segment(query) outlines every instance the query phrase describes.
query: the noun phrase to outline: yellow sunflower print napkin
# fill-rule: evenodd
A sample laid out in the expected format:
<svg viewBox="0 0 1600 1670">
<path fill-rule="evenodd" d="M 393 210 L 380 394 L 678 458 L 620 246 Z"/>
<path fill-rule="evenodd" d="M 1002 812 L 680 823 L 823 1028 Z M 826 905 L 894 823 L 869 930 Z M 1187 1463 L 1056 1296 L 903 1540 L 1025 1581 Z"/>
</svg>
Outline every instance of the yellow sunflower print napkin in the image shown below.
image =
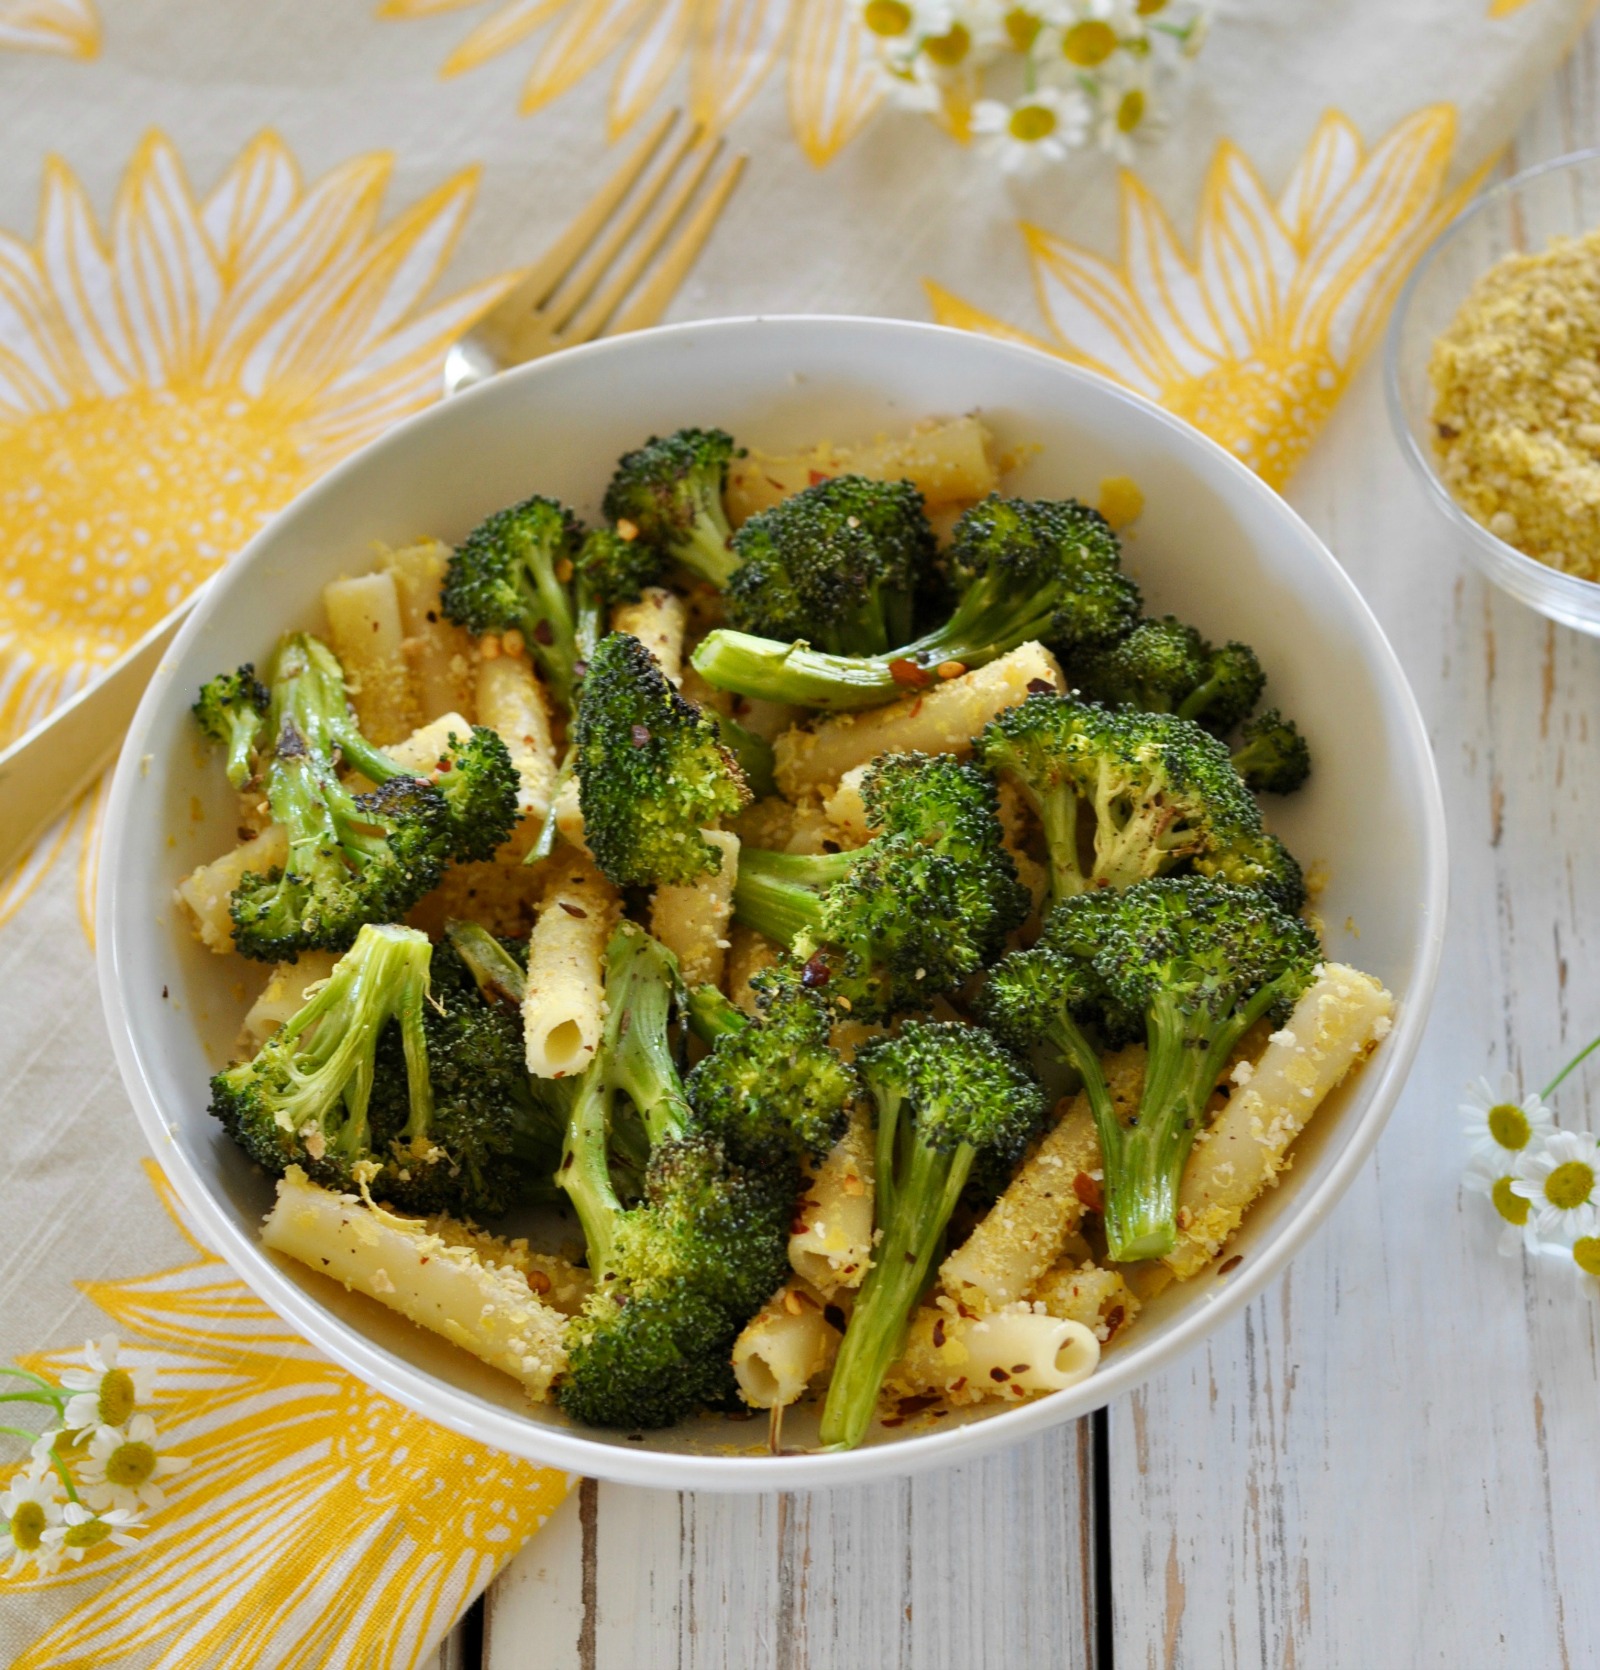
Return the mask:
<svg viewBox="0 0 1600 1670">
<path fill-rule="evenodd" d="M 1498 150 L 1591 9 L 1587 0 L 1352 0 L 1329 8 L 1224 0 L 1161 137 L 1124 170 L 1088 157 L 1018 186 L 919 116 L 888 110 L 850 0 L 372 0 L 298 9 L 176 0 L 0 0 L 0 728 L 0 748 L 106 665 L 319 472 L 436 396 L 443 350 L 590 196 L 614 162 L 606 148 L 648 112 L 676 102 L 753 154 L 753 169 L 677 302 L 676 316 L 792 311 L 901 313 L 1016 337 L 1120 379 L 1199 423 L 1275 483 L 1285 480 L 1348 383 L 1418 248 Z M 0 1661 L 34 1668 L 415 1666 L 565 1491 L 564 1477 L 484 1452 L 413 1417 L 325 1362 L 266 1312 L 192 1234 L 148 1163 L 117 1081 L 94 993 L 92 899 L 99 821 L 91 795 L 0 886 L 0 1354 L 53 1374 L 108 1335 L 148 1379 L 163 1447 L 186 1462 L 143 1532 L 46 1578 L 0 1579 Z"/>
</svg>

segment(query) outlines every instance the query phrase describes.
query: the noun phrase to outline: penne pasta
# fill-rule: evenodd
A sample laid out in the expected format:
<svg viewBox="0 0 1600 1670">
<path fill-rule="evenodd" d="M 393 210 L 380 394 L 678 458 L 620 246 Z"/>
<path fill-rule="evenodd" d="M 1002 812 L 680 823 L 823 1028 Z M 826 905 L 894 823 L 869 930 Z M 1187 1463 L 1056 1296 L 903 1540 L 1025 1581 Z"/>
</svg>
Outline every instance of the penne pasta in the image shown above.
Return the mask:
<svg viewBox="0 0 1600 1670">
<path fill-rule="evenodd" d="M 376 573 L 334 581 L 323 589 L 331 645 L 343 668 L 350 699 L 365 737 L 377 746 L 388 746 L 415 730 L 419 717 L 404 651 L 399 596 L 394 576 L 385 569 Z"/>
<path fill-rule="evenodd" d="M 1089 1329 L 1103 1345 L 1132 1320 L 1141 1305 L 1121 1271 L 1099 1265 L 1091 1259 L 1068 1255 L 1056 1262 L 1029 1296 L 1036 1307 L 1042 1306 L 1050 1315 L 1078 1322 Z"/>
<path fill-rule="evenodd" d="M 787 1283 L 743 1329 L 733 1347 L 732 1364 L 741 1399 L 756 1408 L 786 1407 L 799 1399 L 811 1384 L 831 1368 L 841 1338 L 842 1310 L 831 1321 L 825 1312 L 831 1307 L 801 1280 Z"/>
<path fill-rule="evenodd" d="M 681 684 L 686 620 L 685 604 L 678 594 L 664 587 L 645 587 L 639 600 L 614 606 L 611 618 L 611 630 L 633 635 L 650 650 L 668 678 L 675 686 Z"/>
<path fill-rule="evenodd" d="M 526 995 L 523 1006 L 527 1067 L 535 1077 L 560 1078 L 584 1071 L 598 1044 L 605 1016 L 602 964 L 605 947 L 621 911 L 617 891 L 585 855 L 566 850 L 552 860 L 537 920 L 529 939 Z"/>
<path fill-rule="evenodd" d="M 780 790 L 792 799 L 833 788 L 847 772 L 885 753 L 912 752 L 970 755 L 974 736 L 1000 712 L 1020 702 L 1034 689 L 1065 690 L 1066 683 L 1056 658 L 1039 643 L 1027 643 L 986 666 L 881 708 L 836 714 L 807 727 L 793 727 L 775 739 L 776 777 Z"/>
<path fill-rule="evenodd" d="M 753 977 L 763 969 L 774 965 L 781 957 L 781 949 L 748 925 L 732 921 L 729 931 L 729 948 L 724 970 L 725 990 L 730 999 L 746 1012 L 754 1012 L 755 996 L 750 983 Z"/>
<path fill-rule="evenodd" d="M 1393 998 L 1377 980 L 1346 965 L 1328 962 L 1296 1004 L 1285 1028 L 1272 1034 L 1258 1061 L 1238 1063 L 1232 1075 L 1235 1089 L 1207 1128 L 1197 1138 L 1179 1186 L 1178 1245 L 1163 1261 L 1180 1280 L 1190 1278 L 1215 1257 L 1255 1199 L 1286 1169 L 1288 1148 L 1329 1093 L 1386 1035 L 1392 1022 Z"/>
<path fill-rule="evenodd" d="M 537 1297 L 525 1274 L 496 1255 L 504 1245 L 485 1235 L 445 1240 L 424 1220 L 397 1216 L 356 1196 L 335 1193 L 311 1182 L 300 1168 L 292 1165 L 278 1182 L 276 1203 L 261 1229 L 263 1243 L 351 1289 L 363 1293 L 520 1381 L 531 1398 L 542 1402 L 565 1365 L 562 1312 Z"/>
<path fill-rule="evenodd" d="M 661 885 L 654 890 L 651 912 L 651 932 L 677 957 L 683 982 L 690 989 L 705 983 L 720 986 L 727 956 L 740 844 L 738 837 L 726 831 L 703 829 L 704 839 L 722 856 L 718 871 L 701 874 L 688 883 Z"/>
<path fill-rule="evenodd" d="M 264 876 L 287 863 L 288 843 L 282 826 L 270 823 L 262 832 L 211 863 L 197 868 L 177 886 L 176 897 L 191 921 L 198 938 L 211 950 L 223 954 L 233 950 L 233 925 L 230 910 L 231 896 L 246 872 Z"/>
<path fill-rule="evenodd" d="M 518 772 L 520 821 L 517 833 L 502 851 L 508 858 L 519 862 L 548 814 L 557 783 L 558 767 L 547 696 L 529 661 L 524 656 L 504 654 L 478 662 L 476 677 L 476 707 L 481 723 L 494 730 L 506 744 Z"/>
<path fill-rule="evenodd" d="M 1015 1400 L 1072 1387 L 1088 1377 L 1098 1365 L 1101 1344 L 1092 1330 L 1080 1323 L 1020 1304 L 982 1317 L 968 1317 L 947 1299 L 942 1304 L 924 1307 L 913 1315 L 901 1359 L 890 1369 L 885 1387 L 892 1397 L 938 1394 L 955 1407 L 997 1398 Z"/>
<path fill-rule="evenodd" d="M 242 1021 L 239 1056 L 253 1055 L 267 1039 L 303 1007 L 309 995 L 309 989 L 328 977 L 338 959 L 336 953 L 318 950 L 300 952 L 297 962 L 276 964 L 272 969 L 266 983 Z"/>
<path fill-rule="evenodd" d="M 874 1224 L 873 1166 L 875 1133 L 863 1107 L 852 1110 L 849 1129 L 820 1164 L 814 1167 L 795 1211 L 796 1228 L 791 1234 L 788 1248 L 791 1267 L 820 1294 L 830 1299 L 841 1289 L 858 1288 L 870 1263 Z"/>
<path fill-rule="evenodd" d="M 424 722 L 449 712 L 472 715 L 474 651 L 469 633 L 445 619 L 440 603 L 440 592 L 451 554 L 449 546 L 431 538 L 388 552 L 384 561 L 395 583 L 404 638 L 402 648 L 419 714 Z"/>
</svg>

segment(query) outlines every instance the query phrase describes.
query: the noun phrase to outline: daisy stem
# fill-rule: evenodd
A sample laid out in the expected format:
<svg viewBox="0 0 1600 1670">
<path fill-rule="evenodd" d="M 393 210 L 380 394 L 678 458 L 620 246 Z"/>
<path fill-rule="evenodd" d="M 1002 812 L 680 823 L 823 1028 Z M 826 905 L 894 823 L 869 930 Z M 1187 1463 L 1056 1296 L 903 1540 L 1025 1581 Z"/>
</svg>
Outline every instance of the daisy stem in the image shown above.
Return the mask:
<svg viewBox="0 0 1600 1670">
<path fill-rule="evenodd" d="M 1600 1036 L 1597 1036 L 1589 1043 L 1564 1066 L 1540 1093 L 1542 1099 L 1548 1099 L 1559 1085 L 1593 1052 L 1600 1047 Z"/>
<path fill-rule="evenodd" d="M 53 1448 L 48 1452 L 53 1467 L 64 1487 L 70 1500 L 75 1503 L 80 1503 L 80 1499 L 76 1490 L 73 1479 L 62 1457 Z"/>
<path fill-rule="evenodd" d="M 58 1415 L 64 1414 L 64 1400 L 49 1391 L 0 1391 L 0 1402 L 27 1402 L 47 1405 L 55 1409 Z"/>
</svg>

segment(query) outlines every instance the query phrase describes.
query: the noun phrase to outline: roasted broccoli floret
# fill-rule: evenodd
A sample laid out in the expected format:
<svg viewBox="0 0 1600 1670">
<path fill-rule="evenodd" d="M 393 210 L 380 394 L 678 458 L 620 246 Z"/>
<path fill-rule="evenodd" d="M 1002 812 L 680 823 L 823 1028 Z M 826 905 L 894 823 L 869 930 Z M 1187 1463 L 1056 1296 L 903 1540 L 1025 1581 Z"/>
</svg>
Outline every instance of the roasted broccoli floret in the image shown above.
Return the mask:
<svg viewBox="0 0 1600 1670">
<path fill-rule="evenodd" d="M 1226 872 L 1241 883 L 1269 887 L 1288 909 L 1298 908 L 1302 898 L 1297 870 L 1264 834 L 1259 808 L 1233 766 L 1225 746 L 1190 720 L 1128 708 L 1113 710 L 1050 693 L 1038 693 L 1000 714 L 980 735 L 976 752 L 990 769 L 1016 783 L 1039 815 L 1050 854 L 1054 898 L 1059 900 L 1093 887 L 1122 887 L 1191 864 L 1203 873 Z M 1080 824 L 1086 821 L 1092 836 L 1092 863 L 1085 869 L 1080 850 Z"/>
<path fill-rule="evenodd" d="M 1232 755 L 1233 766 L 1252 790 L 1283 795 L 1294 792 L 1304 785 L 1311 771 L 1310 750 L 1297 726 L 1273 708 L 1246 722 L 1239 732 L 1239 742 Z"/>
<path fill-rule="evenodd" d="M 1074 501 L 1027 501 L 991 496 L 967 511 L 955 527 L 947 560 L 948 576 L 957 601 L 946 624 L 921 638 L 876 656 L 838 656 L 795 642 L 720 629 L 707 635 L 693 654 L 694 667 L 713 685 L 750 696 L 820 708 L 847 709 L 874 706 L 934 682 L 941 668 L 981 666 L 1036 638 L 1063 656 L 1118 639 L 1138 616 L 1139 592 L 1121 571 L 1117 539 L 1100 514 Z"/>
<path fill-rule="evenodd" d="M 879 655 L 911 636 L 913 592 L 921 576 L 932 568 L 937 551 L 918 490 L 909 482 L 886 483 L 848 475 L 821 481 L 747 520 L 732 540 L 740 566 L 724 588 L 727 619 L 738 631 L 786 641 L 802 639 L 823 652 L 844 655 Z"/>
<path fill-rule="evenodd" d="M 1219 736 L 1229 733 L 1253 711 L 1267 682 L 1254 651 L 1239 641 L 1212 646 L 1197 630 L 1170 616 L 1142 621 L 1121 640 L 1076 655 L 1067 670 L 1083 696 L 1110 705 L 1126 705 L 1152 712 L 1170 712 L 1199 723 Z"/>
<path fill-rule="evenodd" d="M 742 847 L 734 895 L 736 917 L 791 950 L 805 965 L 805 977 L 833 1004 L 862 1019 L 925 1006 L 933 997 L 954 989 L 993 958 L 1007 933 L 1025 920 L 1030 900 L 1001 841 L 995 786 L 982 771 L 945 755 L 906 754 L 881 758 L 866 775 L 862 790 L 874 838 L 861 848 L 832 854 L 796 855 Z"/>
<path fill-rule="evenodd" d="M 943 1243 L 944 1232 L 980 1151 L 990 1150 L 1014 1161 L 1043 1117 L 1046 1097 L 1025 1066 L 979 1026 L 909 1021 L 895 1037 L 872 1040 L 857 1053 L 857 1065 L 878 1110 L 874 1188 L 877 1227 L 871 1265 L 859 1291 L 834 1368 L 820 1424 L 820 1443 L 834 1449 L 854 1448 L 867 1432 L 886 1372 L 901 1351 L 909 1318 Z"/>
<path fill-rule="evenodd" d="M 255 755 L 269 708 L 269 692 L 256 676 L 253 664 L 244 664 L 236 672 L 216 675 L 202 687 L 192 710 L 202 731 L 227 749 L 226 776 L 233 788 L 242 790 L 255 774 Z"/>
<path fill-rule="evenodd" d="M 731 532 L 723 501 L 728 468 L 737 451 L 731 437 L 722 431 L 685 428 L 665 438 L 652 437 L 642 448 L 622 456 L 603 500 L 604 513 L 619 530 L 634 529 L 636 537 L 671 562 L 678 563 L 721 589 L 734 574 L 739 560 L 730 548 Z"/>
<path fill-rule="evenodd" d="M 272 671 L 269 729 L 274 751 L 265 772 L 266 799 L 288 838 L 288 861 L 267 875 L 244 874 L 230 900 L 235 946 L 245 956 L 268 961 L 293 960 L 302 949 L 347 949 L 364 923 L 395 920 L 437 881 L 461 838 L 443 794 L 429 783 L 406 774 L 360 738 L 349 710 L 339 663 L 321 643 L 305 634 L 292 634 L 279 645 Z M 353 795 L 336 774 L 339 755 L 371 777 L 388 774 L 371 793 Z"/>
<path fill-rule="evenodd" d="M 296 1163 L 318 1182 L 341 1191 L 367 1186 L 374 1198 L 413 1210 L 471 1216 L 501 1212 L 538 1183 L 538 1166 L 555 1166 L 560 1136 L 529 1093 L 518 1012 L 486 1002 L 451 948 L 432 949 L 424 933 L 393 925 L 366 925 L 325 982 L 252 1059 L 214 1076 L 210 1109 L 252 1158 L 275 1175 Z"/>
<path fill-rule="evenodd" d="M 720 867 L 720 854 L 700 832 L 737 813 L 750 797 L 733 753 L 723 744 L 716 722 L 678 694 L 649 650 L 630 634 L 612 633 L 597 648 L 580 693 L 575 731 L 576 759 L 585 841 L 601 871 L 616 885 L 681 883 Z"/>
<path fill-rule="evenodd" d="M 784 1198 L 772 1175 L 741 1164 L 721 1134 L 693 1114 L 677 1070 L 669 1029 L 677 999 L 677 968 L 670 953 L 636 925 L 624 921 L 609 942 L 606 959 L 607 1021 L 598 1049 L 573 1096 L 559 1181 L 578 1213 L 595 1282 L 593 1293 L 566 1333 L 570 1360 L 558 1394 L 566 1412 L 589 1424 L 640 1429 L 668 1425 L 698 1405 L 732 1397 L 730 1351 L 740 1329 L 785 1278 L 793 1190 Z M 637 1114 L 650 1145 L 642 1200 L 624 1206 L 609 1149 L 611 1133 L 624 1110 Z"/>
<path fill-rule="evenodd" d="M 1175 1244 L 1178 1189 L 1185 1161 L 1229 1056 L 1248 1028 L 1263 1015 L 1282 1020 L 1311 979 L 1322 955 L 1314 932 L 1302 921 L 1278 909 L 1261 891 L 1197 877 L 1171 877 L 1071 898 L 1053 912 L 1037 947 L 1005 958 L 991 973 L 978 1003 L 982 1019 L 1016 1049 L 1048 1045 L 1079 1073 L 1094 1113 L 1105 1169 L 1105 1229 L 1110 1257 L 1121 1262 L 1164 1256 Z M 1124 1042 L 1142 1031 L 1148 1046 L 1145 1083 L 1137 1114 L 1125 1125 L 1119 1122 L 1100 1065 L 1098 1044 Z"/>
</svg>

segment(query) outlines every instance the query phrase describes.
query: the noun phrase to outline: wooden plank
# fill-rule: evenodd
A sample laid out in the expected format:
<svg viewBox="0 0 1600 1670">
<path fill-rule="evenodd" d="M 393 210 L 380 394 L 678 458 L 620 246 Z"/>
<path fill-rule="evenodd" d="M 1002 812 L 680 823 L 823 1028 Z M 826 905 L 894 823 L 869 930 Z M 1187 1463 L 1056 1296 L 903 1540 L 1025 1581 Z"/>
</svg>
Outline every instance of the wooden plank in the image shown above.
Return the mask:
<svg viewBox="0 0 1600 1670">
<path fill-rule="evenodd" d="M 587 1485 L 510 1567 L 491 1593 L 486 1625 L 485 1670 L 633 1670 L 646 1665 L 695 1670 L 958 1670 L 991 1663 L 1013 1670 L 1073 1670 L 1089 1666 L 1088 1422 L 963 1467 L 860 1490 L 746 1497 L 651 1492 L 607 1485 Z M 574 1614 L 573 1596 L 593 1597 Z"/>
<path fill-rule="evenodd" d="M 1592 1484 L 1600 1453 L 1594 1407 L 1597 1355 L 1593 1305 L 1561 1271 L 1498 1258 L 1482 1201 L 1458 1196 L 1462 1152 L 1454 1110 L 1465 1080 L 1509 1065 L 1537 1085 L 1600 1023 L 1596 833 L 1600 802 L 1600 643 L 1549 625 L 1468 574 L 1440 517 L 1422 498 L 1392 442 L 1375 367 L 1370 365 L 1289 495 L 1349 568 L 1393 639 L 1429 721 L 1444 785 L 1453 848 L 1451 931 L 1433 1023 L 1415 1074 L 1370 1169 L 1287 1277 L 1202 1352 L 1111 1412 L 1111 1488 L 1117 1670 L 1135 1666 L 1567 1666 L 1593 1664 L 1600 1605 L 1591 1576 L 1600 1553 Z M 1595 31 L 1518 138 L 1513 167 L 1600 139 Z M 1563 1123 L 1585 1124 L 1585 1084 L 1574 1084 L 1558 1099 Z"/>
</svg>

